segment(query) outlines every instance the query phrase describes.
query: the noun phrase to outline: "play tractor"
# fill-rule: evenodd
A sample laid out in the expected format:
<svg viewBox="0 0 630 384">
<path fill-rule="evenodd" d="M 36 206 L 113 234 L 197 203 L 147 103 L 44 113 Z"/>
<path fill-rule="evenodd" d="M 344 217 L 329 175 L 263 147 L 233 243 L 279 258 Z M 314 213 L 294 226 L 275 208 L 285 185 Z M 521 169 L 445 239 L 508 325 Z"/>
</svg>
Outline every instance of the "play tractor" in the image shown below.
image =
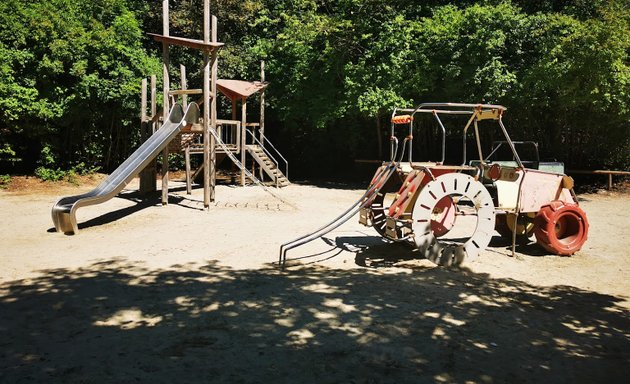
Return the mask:
<svg viewBox="0 0 630 384">
<path fill-rule="evenodd" d="M 537 145 L 532 142 L 512 142 L 502 121 L 506 108 L 499 105 L 451 103 L 424 103 L 413 109 L 394 109 L 391 120 L 391 161 L 383 164 L 377 171 L 359 205 L 360 223 L 372 227 L 382 236 L 393 241 L 410 243 L 423 256 L 439 265 L 457 265 L 474 258 L 487 247 L 495 231 L 511 240 L 513 254 L 517 239 L 534 235 L 538 244 L 551 254 L 570 255 L 581 249 L 586 240 L 589 225 L 584 211 L 580 208 L 574 192 L 572 178 L 564 174 L 561 163 L 541 163 L 538 158 Z M 416 162 L 412 161 L 412 144 L 415 119 L 422 114 L 432 115 L 441 133 L 441 157 L 438 161 Z M 454 166 L 445 164 L 447 134 L 441 118 L 450 115 L 467 116 L 462 132 L 462 161 Z M 480 133 L 481 121 L 497 123 L 503 140 L 493 144 L 487 156 L 484 156 Z M 536 145 L 536 160 L 522 162 L 515 145 Z M 468 136 L 474 136 L 475 160 L 467 159 Z M 408 131 L 401 148 L 395 132 L 396 127 L 406 127 Z M 501 160 L 497 158 L 502 149 L 507 149 L 511 158 Z"/>
</svg>

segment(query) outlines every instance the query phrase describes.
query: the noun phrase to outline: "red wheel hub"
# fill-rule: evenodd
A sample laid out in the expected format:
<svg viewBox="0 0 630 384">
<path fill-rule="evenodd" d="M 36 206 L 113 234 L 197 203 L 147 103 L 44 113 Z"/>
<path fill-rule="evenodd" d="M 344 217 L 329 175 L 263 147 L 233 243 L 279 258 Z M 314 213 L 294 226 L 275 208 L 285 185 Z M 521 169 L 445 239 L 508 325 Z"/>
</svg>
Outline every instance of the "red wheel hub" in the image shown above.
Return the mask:
<svg viewBox="0 0 630 384">
<path fill-rule="evenodd" d="M 454 227 L 455 219 L 456 207 L 451 197 L 447 195 L 438 201 L 432 212 L 431 225 L 432 230 L 435 236 L 438 237 L 442 236 L 449 232 Z"/>
<path fill-rule="evenodd" d="M 587 238 L 588 228 L 589 224 L 585 213 L 578 205 L 572 204 L 566 204 L 560 201 L 555 201 L 548 205 L 542 207 L 535 219 L 535 233 L 537 242 L 547 250 L 558 255 L 570 255 L 580 250 Z"/>
</svg>

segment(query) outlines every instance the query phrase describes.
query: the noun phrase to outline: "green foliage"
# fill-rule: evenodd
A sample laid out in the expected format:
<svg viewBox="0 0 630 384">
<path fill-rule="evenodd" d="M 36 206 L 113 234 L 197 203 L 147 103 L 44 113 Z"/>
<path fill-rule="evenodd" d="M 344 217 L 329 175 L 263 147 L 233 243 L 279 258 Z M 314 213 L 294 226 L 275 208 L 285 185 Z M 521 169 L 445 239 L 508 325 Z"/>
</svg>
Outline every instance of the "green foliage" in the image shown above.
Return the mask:
<svg viewBox="0 0 630 384">
<path fill-rule="evenodd" d="M 14 165 L 22 160 L 21 158 L 17 157 L 17 153 L 13 150 L 10 144 L 6 143 L 1 147 L 0 148 L 0 163 L 8 163 L 12 165 Z"/>
<path fill-rule="evenodd" d="M 219 40 L 227 44 L 220 52 L 220 78 L 258 79 L 260 58 L 265 60 L 269 87 L 266 92 L 268 132 L 290 159 L 300 159 L 293 169 L 299 174 L 330 169 L 353 157 L 375 157 L 391 109 L 432 101 L 501 103 L 509 108 L 505 120 L 514 138 L 539 140 L 546 156 L 565 161 L 570 168 L 630 168 L 630 10 L 626 0 L 549 0 L 541 1 L 507 0 L 461 1 L 433 0 L 420 3 L 398 0 L 213 0 L 212 12 L 219 18 Z M 108 171 L 125 159 L 139 140 L 137 117 L 141 77 L 160 73 L 161 46 L 145 36 L 145 32 L 161 33 L 161 3 L 132 0 L 100 0 L 88 2 L 77 0 L 6 0 L 0 3 L 0 135 L 12 152 L 0 150 L 0 159 L 24 159 L 21 166 L 44 167 L 38 172 L 49 178 L 59 177 L 57 169 L 72 169 L 78 174 L 98 166 Z M 171 35 L 202 38 L 202 1 L 171 1 Z M 189 88 L 201 88 L 201 62 L 199 53 L 189 49 L 171 49 L 172 77 L 176 87 L 175 69 L 180 62 L 188 67 Z M 52 164 L 34 163 L 40 147 L 46 148 L 55 159 Z"/>
<path fill-rule="evenodd" d="M 573 168 L 630 167 L 630 113 L 630 79 L 629 75 L 630 29 L 629 9 L 625 1 L 549 1 L 541 2 L 501 1 L 463 2 L 431 1 L 422 6 L 395 1 L 336 0 L 324 3 L 305 0 L 266 2 L 255 23 L 257 33 L 262 37 L 251 50 L 267 60 L 272 84 L 268 99 L 293 144 L 300 143 L 316 151 L 337 150 L 335 142 L 320 142 L 318 137 L 334 129 L 337 140 L 347 140 L 339 149 L 352 156 L 358 153 L 366 135 L 375 136 L 365 126 L 381 126 L 394 106 L 404 107 L 428 101 L 481 102 L 505 104 L 509 110 L 506 121 L 516 138 L 540 140 L 546 155 L 566 162 Z M 312 161 L 321 163 L 321 156 L 314 156 Z"/>
<path fill-rule="evenodd" d="M 57 162 L 50 146 L 44 146 L 40 154 L 40 158 L 39 162 L 40 166 L 35 169 L 35 175 L 41 179 L 45 181 L 59 181 L 63 179 L 67 176 L 67 171 L 62 170 L 58 167 L 56 165 Z"/>
<path fill-rule="evenodd" d="M 0 174 L 0 189 L 7 189 L 11 182 L 11 178 L 10 175 L 4 174 Z"/>
<path fill-rule="evenodd" d="M 50 146 L 45 146 L 42 150 L 40 156 L 39 165 L 35 170 L 35 175 L 44 181 L 50 181 L 54 182 L 64 180 L 76 184 L 79 175 L 83 176 L 92 174 L 98 171 L 100 167 L 88 166 L 83 162 L 78 163 L 67 170 L 63 170 L 58 166 L 58 162 Z"/>
<path fill-rule="evenodd" d="M 185 160 L 183 155 L 179 153 L 173 153 L 169 152 L 168 161 L 169 171 L 174 171 L 184 169 L 185 165 Z M 157 169 L 161 171 L 162 163 L 162 159 L 163 159 L 162 155 L 158 155 L 156 165 Z"/>
<path fill-rule="evenodd" d="M 79 162 L 78 164 L 74 165 L 71 169 L 71 171 L 78 175 L 85 176 L 91 175 L 94 174 L 100 170 L 100 166 L 90 166 L 86 164 L 83 162 Z"/>
<path fill-rule="evenodd" d="M 105 163 L 120 161 L 117 156 L 108 156 L 106 150 L 119 135 L 127 135 L 133 124 L 133 116 L 137 115 L 140 79 L 159 68 L 158 62 L 147 55 L 142 46 L 142 31 L 134 13 L 129 10 L 125 0 L 103 0 L 88 2 L 77 0 L 53 0 L 25 2 L 18 0 L 7 0 L 0 3 L 0 129 L 11 135 L 29 141 L 31 146 L 43 142 L 58 156 L 59 166 L 68 167 L 74 162 Z"/>
<path fill-rule="evenodd" d="M 35 168 L 35 175 L 39 178 L 44 181 L 49 181 L 54 182 L 62 180 L 67 177 L 69 171 L 64 171 L 59 168 L 49 168 L 42 166 Z"/>
</svg>

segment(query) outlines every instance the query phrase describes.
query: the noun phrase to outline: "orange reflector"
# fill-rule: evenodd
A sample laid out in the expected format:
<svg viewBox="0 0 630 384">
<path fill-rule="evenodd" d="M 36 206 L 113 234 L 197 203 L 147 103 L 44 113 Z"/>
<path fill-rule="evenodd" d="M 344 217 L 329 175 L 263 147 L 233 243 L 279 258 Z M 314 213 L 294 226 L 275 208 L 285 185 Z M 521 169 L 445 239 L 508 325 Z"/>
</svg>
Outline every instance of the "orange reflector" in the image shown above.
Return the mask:
<svg viewBox="0 0 630 384">
<path fill-rule="evenodd" d="M 413 121 L 413 119 L 411 115 L 398 115 L 400 116 L 396 116 L 392 117 L 391 122 L 395 124 L 404 124 L 409 123 Z"/>
</svg>

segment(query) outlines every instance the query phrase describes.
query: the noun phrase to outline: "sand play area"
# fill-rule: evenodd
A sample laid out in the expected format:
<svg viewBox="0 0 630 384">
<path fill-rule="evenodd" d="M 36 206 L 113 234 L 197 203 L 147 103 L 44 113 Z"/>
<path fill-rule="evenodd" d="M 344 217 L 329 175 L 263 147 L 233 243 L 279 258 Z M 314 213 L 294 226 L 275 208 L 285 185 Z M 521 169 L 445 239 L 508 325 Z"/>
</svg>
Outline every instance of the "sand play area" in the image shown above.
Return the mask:
<svg viewBox="0 0 630 384">
<path fill-rule="evenodd" d="M 336 217 L 362 195 L 362 189 L 340 185 L 293 185 L 275 192 L 284 203 L 257 187 L 218 186 L 214 205 L 204 212 L 202 188 L 187 196 L 182 183 L 173 183 L 169 205 L 162 207 L 157 197 L 144 202 L 133 192 L 137 185 L 107 203 L 78 210 L 80 234 L 67 236 L 54 232 L 49 210 L 58 197 L 90 190 L 99 180 L 78 187 L 41 184 L 36 188 L 0 191 L 0 209 L 3 225 L 0 237 L 0 383 L 421 383 L 621 383 L 630 378 L 630 194 L 609 192 L 579 195 L 590 222 L 589 238 L 582 250 L 571 257 L 548 256 L 534 244 L 519 245 L 517 257 L 510 257 L 507 244 L 497 236 L 479 258 L 459 269 L 438 268 L 426 260 L 417 260 L 406 246 L 383 241 L 373 229 L 358 225 L 358 217 L 309 245 L 288 252 L 292 267 L 283 273 L 277 269 L 278 247 L 283 243 L 315 229 Z"/>
</svg>

